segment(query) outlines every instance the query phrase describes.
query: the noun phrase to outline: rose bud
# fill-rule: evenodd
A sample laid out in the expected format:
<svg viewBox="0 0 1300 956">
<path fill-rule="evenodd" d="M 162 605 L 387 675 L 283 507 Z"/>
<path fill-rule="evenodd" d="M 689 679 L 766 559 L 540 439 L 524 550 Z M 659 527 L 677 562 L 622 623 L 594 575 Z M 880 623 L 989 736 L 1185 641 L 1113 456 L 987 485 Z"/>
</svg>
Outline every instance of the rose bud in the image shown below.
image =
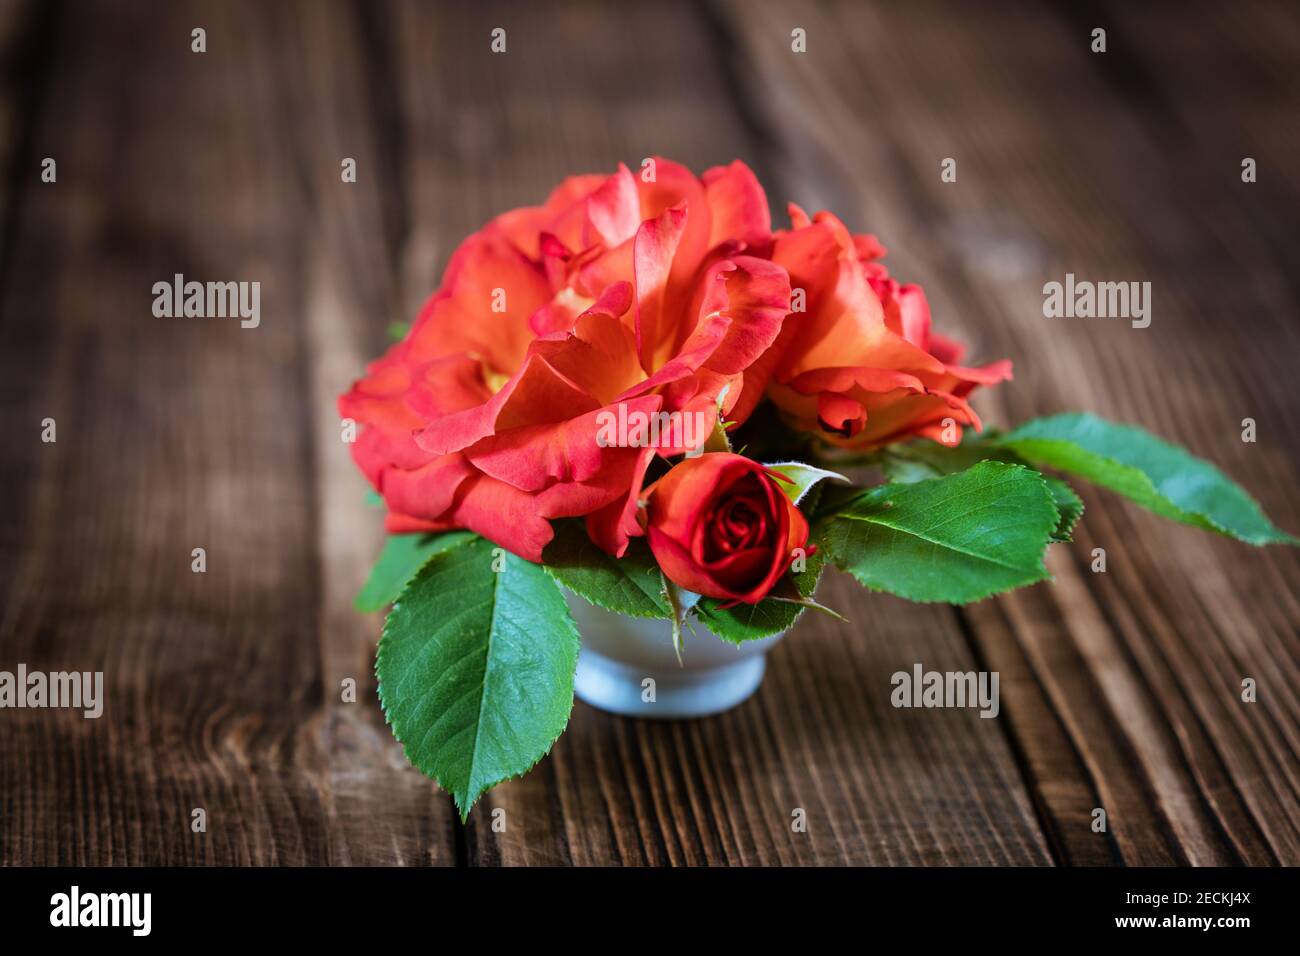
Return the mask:
<svg viewBox="0 0 1300 956">
<path fill-rule="evenodd" d="M 663 573 L 676 585 L 705 596 L 752 604 L 762 601 L 790 567 L 795 548 L 806 548 L 809 532 L 807 521 L 778 483 L 779 479 L 754 460 L 730 453 L 709 453 L 693 459 L 684 459 L 648 490 L 646 536 Z"/>
</svg>

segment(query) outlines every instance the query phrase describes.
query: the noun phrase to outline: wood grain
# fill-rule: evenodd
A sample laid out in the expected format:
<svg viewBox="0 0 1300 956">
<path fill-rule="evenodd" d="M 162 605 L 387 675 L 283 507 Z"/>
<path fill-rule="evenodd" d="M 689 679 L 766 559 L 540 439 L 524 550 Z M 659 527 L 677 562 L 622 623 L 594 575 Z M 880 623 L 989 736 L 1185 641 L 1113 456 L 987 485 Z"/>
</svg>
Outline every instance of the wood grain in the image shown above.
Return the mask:
<svg viewBox="0 0 1300 956">
<path fill-rule="evenodd" d="M 56 711 L 0 711 L 0 862 L 23 864 L 843 865 L 1300 863 L 1300 564 L 1294 551 L 1253 549 L 1165 523 L 1090 489 L 1082 532 L 1050 559 L 1055 583 L 957 611 L 871 595 L 833 574 L 820 595 L 853 623 L 808 615 L 774 652 L 760 693 L 730 714 L 688 723 L 615 719 L 578 702 L 567 733 L 530 776 L 495 789 L 462 827 L 445 795 L 407 765 L 377 706 L 371 664 L 380 621 L 350 608 L 382 534 L 341 437 L 333 399 L 384 346 L 386 325 L 413 316 L 462 237 L 502 209 L 538 201 L 562 177 L 664 154 L 699 169 L 741 157 L 759 171 L 781 224 L 786 200 L 836 211 L 853 229 L 881 235 L 895 274 L 924 284 L 941 329 L 971 341 L 975 358 L 1012 357 L 1017 381 L 979 399 L 993 424 L 1076 407 L 1139 423 L 1220 463 L 1287 529 L 1300 530 L 1300 386 L 1290 367 L 1299 353 L 1296 129 L 1300 19 L 1276 4 L 1108 7 L 1108 53 L 1088 53 L 1089 24 L 1067 10 L 1025 4 L 691 3 L 630 4 L 200 3 L 0 4 L 0 316 L 0 489 L 0 668 L 104 670 L 108 702 L 99 721 Z M 1042 318 L 1041 285 L 1068 272 L 1100 279 L 1150 279 L 1155 311 L 1151 328 Z M 1000 671 L 1002 715 L 893 709 L 888 677 L 919 662 L 929 669 Z M 151 285 L 180 271 L 188 278 L 262 282 L 262 322 L 153 318 Z M 39 183 L 39 158 L 58 157 L 58 184 Z M 1258 159 L 1259 183 L 1240 182 L 1241 157 Z M 1259 703 L 1240 701 L 1241 678 L 1259 681 Z M 507 29 L 508 53 L 490 53 L 489 32 Z M 958 182 L 939 181 L 942 158 L 958 159 Z M 207 29 L 208 53 L 189 51 L 193 27 Z M 808 53 L 790 51 L 793 27 L 808 30 Z M 44 417 L 57 419 L 58 443 L 39 441 Z M 1239 441 L 1243 417 L 1259 423 L 1256 444 Z M 207 573 L 190 571 L 192 548 L 207 549 Z M 207 833 L 190 831 L 192 808 L 207 810 Z M 357 183 L 340 181 L 342 159 L 357 160 Z M 1107 573 L 1090 571 L 1097 547 L 1107 549 Z"/>
<path fill-rule="evenodd" d="M 6 711 L 2 856 L 23 863 L 222 863 L 453 862 L 456 853 L 449 806 L 404 761 L 375 706 L 371 658 L 376 622 L 346 612 L 350 588 L 378 534 L 361 507 L 362 487 L 325 449 L 341 442 L 331 397 L 382 340 L 382 325 L 360 319 L 384 311 L 381 275 L 347 255 L 346 244 L 378 206 L 376 180 L 345 193 L 330 121 L 370 134 L 364 102 L 333 98 L 326 123 L 311 113 L 334 60 L 352 64 L 354 82 L 364 76 L 356 38 L 316 35 L 307 62 L 299 23 L 276 22 L 255 5 L 99 7 L 61 21 L 49 102 L 36 136 L 61 161 L 58 187 L 32 190 L 7 278 L 3 331 L 7 371 L 20 398 L 4 405 L 21 500 L 5 515 L 6 601 L 0 640 L 5 659 L 44 669 L 104 670 L 108 701 L 98 722 L 59 712 Z M 154 319 L 152 282 L 179 272 L 196 279 L 261 280 L 263 317 L 255 330 L 229 320 Z M 45 414 L 58 421 L 58 443 L 43 446 L 36 437 Z M 191 25 L 208 30 L 209 53 L 189 52 Z M 342 678 L 358 679 L 360 704 L 341 703 Z M 190 572 L 194 547 L 207 549 L 207 573 Z M 194 807 L 207 810 L 207 833 L 190 832 Z M 349 147 L 377 151 L 371 137 Z"/>
<path fill-rule="evenodd" d="M 1189 101 L 1197 92 L 1224 103 L 1250 101 L 1249 73 L 1222 69 L 1186 94 L 1191 59 L 1164 72 L 1164 95 L 1153 95 L 1135 70 L 1172 35 L 1207 35 L 1171 10 L 1143 32 L 1112 24 L 1107 55 L 1089 53 L 1090 26 L 1025 4 L 965 10 L 942 5 L 804 7 L 797 12 L 811 39 L 808 58 L 789 55 L 786 6 L 729 7 L 726 21 L 746 42 L 745 70 L 764 76 L 758 101 L 771 105 L 768 122 L 789 156 L 793 181 L 816 199 L 832 195 L 852 224 L 881 233 L 900 274 L 924 283 L 940 320 L 976 344 L 978 356 L 1016 359 L 1017 383 L 984 399 L 995 423 L 1076 407 L 1144 425 L 1211 458 L 1239 477 L 1284 526 L 1296 527 L 1295 472 L 1299 392 L 1284 360 L 1297 353 L 1294 229 L 1283 245 L 1252 249 L 1283 228 L 1258 224 L 1290 191 L 1288 124 L 1258 122 L 1230 153 L 1221 127 Z M 1053 843 L 1069 862 L 1098 862 L 1108 854 L 1089 827 L 1090 801 L 1105 809 L 1122 860 L 1133 863 L 1296 862 L 1295 725 L 1297 555 L 1283 549 L 1254 550 L 1166 524 L 1104 495 L 1085 492 L 1089 512 L 1076 542 L 1053 558 L 1056 583 L 961 612 L 982 655 L 998 666 L 1027 665 L 1036 678 L 1006 685 L 1007 714 L 1018 750 L 1025 755 Z M 1041 285 L 1065 274 L 1153 281 L 1156 316 L 1150 329 L 1043 319 Z M 1258 17 L 1233 18 L 1239 43 L 1294 43 L 1295 22 L 1265 42 L 1263 28 L 1277 16 L 1260 7 Z M 1263 198 L 1240 180 L 1240 156 L 1256 154 L 1280 173 Z M 1269 701 L 1243 705 L 1239 680 L 1255 675 L 1271 688 Z M 1269 432 L 1254 445 L 1240 442 L 1241 419 L 1250 416 Z M 1107 549 L 1108 573 L 1091 573 L 1093 547 Z M 958 182 L 941 182 L 940 162 L 957 158 Z M 1172 137 L 1169 132 L 1194 121 L 1203 131 Z M 1195 144 L 1214 141 L 1223 147 L 1209 154 Z"/>
</svg>

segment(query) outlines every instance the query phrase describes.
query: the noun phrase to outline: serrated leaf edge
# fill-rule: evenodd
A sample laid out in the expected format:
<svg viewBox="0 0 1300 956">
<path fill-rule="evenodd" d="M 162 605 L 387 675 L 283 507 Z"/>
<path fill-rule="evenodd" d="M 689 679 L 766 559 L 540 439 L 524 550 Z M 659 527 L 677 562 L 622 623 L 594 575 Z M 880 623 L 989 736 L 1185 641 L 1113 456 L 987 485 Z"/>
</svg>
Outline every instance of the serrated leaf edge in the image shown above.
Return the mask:
<svg viewBox="0 0 1300 956">
<path fill-rule="evenodd" d="M 1277 527 L 1254 497 L 1239 483 L 1230 477 L 1215 464 L 1136 425 L 1111 422 L 1088 413 L 1078 412 L 1043 417 L 1024 423 L 1013 431 L 998 438 L 996 443 L 1032 461 L 1032 457 L 1015 447 L 1022 442 L 1039 442 L 1071 444 L 1101 461 L 1136 474 L 1156 497 L 1177 514 L 1195 520 L 1180 522 L 1192 527 L 1198 527 L 1258 547 L 1274 544 L 1286 544 L 1300 546 L 1300 538 Z M 1107 455 L 1100 454 L 1068 439 L 1030 436 L 1018 438 L 1014 437 L 1027 426 L 1067 419 L 1079 419 L 1092 418 L 1114 428 L 1138 433 L 1145 438 L 1165 448 L 1189 457 L 1206 467 L 1216 476 L 1239 492 L 1244 500 L 1253 506 L 1265 523 L 1276 531 L 1277 537 L 1245 537 L 1227 528 L 1208 515 L 1198 511 L 1190 511 L 1174 503 L 1160 490 L 1145 471 Z M 1085 476 L 1064 469 L 1056 468 L 1108 490 L 1161 517 L 1168 517 L 1123 493 Z"/>
<path fill-rule="evenodd" d="M 876 586 L 862 579 L 852 570 L 843 566 L 834 551 L 827 545 L 828 558 L 838 568 L 853 577 L 861 586 L 874 593 L 889 593 L 914 603 L 929 604 L 945 604 L 956 607 L 980 602 L 996 595 L 1043 582 L 1053 580 L 1044 563 L 1044 555 L 1052 543 L 1051 532 L 1059 521 L 1059 514 L 1042 473 L 1030 467 L 987 459 L 976 464 L 971 468 L 988 463 L 1003 469 L 1019 469 L 1036 477 L 1055 517 L 1047 533 L 1046 546 L 1038 558 L 1038 570 L 1042 573 L 1035 578 L 1004 588 L 993 588 L 970 598 L 958 601 L 917 597 L 902 589 L 898 589 Z M 912 488 L 930 481 L 943 481 L 952 475 L 907 484 L 903 487 Z M 825 519 L 832 520 L 842 515 L 833 513 Z M 885 488 L 889 485 L 881 485 L 876 488 Z M 953 475 L 958 475 L 965 472 L 957 472 Z"/>
<path fill-rule="evenodd" d="M 453 551 L 481 537 L 471 533 L 458 542 L 443 550 L 429 553 L 415 568 L 403 583 L 398 595 L 398 597 L 431 560 L 439 555 Z M 395 604 L 396 598 L 384 601 L 377 605 L 362 605 L 361 599 L 370 583 L 370 579 L 382 558 L 382 554 L 377 558 L 360 590 L 352 601 L 353 609 L 361 613 L 372 613 L 380 610 L 384 607 Z M 446 531 L 448 532 L 415 533 L 411 536 L 440 538 L 445 536 L 465 533 L 458 531 Z M 384 548 L 388 546 L 391 539 L 398 535 L 389 535 L 385 540 Z"/>
<path fill-rule="evenodd" d="M 551 565 L 541 566 L 556 583 L 565 590 L 578 596 L 592 606 L 628 617 L 647 619 L 668 619 L 669 615 L 664 613 L 650 613 L 642 611 L 628 611 L 622 608 L 613 608 L 594 599 L 586 592 L 575 587 L 559 575 Z M 639 591 L 649 597 L 649 592 L 636 585 Z M 631 576 L 625 575 L 628 580 L 633 580 Z M 662 588 L 659 593 L 662 597 Z"/>
<path fill-rule="evenodd" d="M 395 740 L 401 745 L 408 764 L 433 782 L 453 799 L 462 824 L 466 823 L 470 812 L 483 794 L 506 781 L 521 778 L 533 770 L 551 751 L 568 726 L 568 719 L 546 746 L 526 768 L 486 784 L 475 794 L 468 798 L 468 806 L 462 806 L 459 795 L 440 781 L 434 772 L 421 766 L 413 756 L 406 741 L 398 734 L 389 706 L 384 697 L 383 686 L 379 673 L 381 658 L 384 654 L 385 638 L 388 634 L 389 620 L 398 608 L 402 595 L 398 597 L 386 616 L 376 653 L 374 669 L 376 681 L 376 694 L 387 725 Z M 565 608 L 565 620 L 580 649 L 581 635 L 575 623 Z M 452 548 L 435 555 L 421 567 L 421 571 L 434 561 L 451 553 L 464 545 L 457 545 Z M 567 708 L 571 719 L 574 700 L 573 686 L 570 682 Z M 495 580 L 493 602 L 496 598 L 495 592 L 500 580 Z M 494 571 L 494 577 L 500 577 Z M 471 761 L 471 779 L 473 762 Z"/>
</svg>

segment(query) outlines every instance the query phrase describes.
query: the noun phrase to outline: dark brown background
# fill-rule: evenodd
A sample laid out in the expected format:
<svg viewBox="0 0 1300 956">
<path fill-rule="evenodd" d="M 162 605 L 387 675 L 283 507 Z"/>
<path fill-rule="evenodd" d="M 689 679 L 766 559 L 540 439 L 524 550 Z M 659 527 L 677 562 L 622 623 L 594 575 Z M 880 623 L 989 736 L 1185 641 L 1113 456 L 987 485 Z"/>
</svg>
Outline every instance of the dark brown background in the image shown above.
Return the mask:
<svg viewBox="0 0 1300 956">
<path fill-rule="evenodd" d="M 0 3 L 0 350 L 0 668 L 104 670 L 108 702 L 97 722 L 58 711 L 0 711 L 0 863 L 1300 864 L 1300 563 L 1294 550 L 1259 550 L 1160 521 L 1108 494 L 1089 491 L 1082 532 L 1050 557 L 1056 582 L 958 611 L 868 595 L 837 575 L 824 593 L 854 624 L 808 617 L 775 652 L 761 693 L 727 716 L 681 724 L 614 719 L 577 703 L 568 733 L 528 778 L 499 787 L 461 828 L 446 797 L 406 764 L 375 703 L 371 661 L 380 621 L 349 608 L 382 535 L 341 439 L 333 398 L 384 346 L 387 323 L 412 317 L 459 239 L 503 208 L 539 201 L 560 177 L 660 153 L 700 168 L 742 157 L 761 174 L 781 223 L 786 200 L 837 211 L 855 230 L 879 233 L 896 274 L 926 285 L 940 329 L 973 342 L 974 359 L 1013 358 L 1017 379 L 980 399 L 994 424 L 1075 408 L 1141 424 L 1223 465 L 1285 529 L 1299 532 L 1300 18 L 1289 3 L 1114 4 L 1095 11 L 1023 3 L 596 3 Z M 891 709 L 888 675 L 917 661 L 934 670 L 997 669 L 1003 715 Z M 1069 271 L 1083 278 L 1153 282 L 1153 325 L 1043 318 L 1041 285 Z M 153 318 L 151 284 L 173 275 L 262 282 L 262 324 Z M 1109 53 L 1089 53 L 1091 27 L 1108 28 Z M 488 52 L 494 26 L 508 29 L 508 54 Z M 360 702 L 339 702 L 343 678 L 359 679 Z M 57 185 L 38 180 L 44 156 L 58 159 Z M 359 182 L 340 183 L 342 157 L 357 158 Z M 207 548 L 208 573 L 190 573 L 191 548 Z M 40 443 L 42 418 L 57 419 L 58 444 Z M 940 182 L 942 158 L 958 159 L 958 183 Z M 1241 678 L 1258 680 L 1259 702 L 1239 700 Z M 207 29 L 208 53 L 189 52 L 194 26 Z M 1108 551 L 1107 574 L 1088 570 L 1093 547 Z M 808 30 L 808 53 L 790 52 L 794 26 Z M 1244 156 L 1258 160 L 1259 182 L 1240 181 Z M 209 832 L 191 833 L 190 808 L 202 806 Z M 1092 808 L 1108 810 L 1108 832 L 1090 830 Z M 1244 417 L 1258 421 L 1258 443 L 1240 441 Z M 808 833 L 790 831 L 793 808 L 807 811 Z M 492 808 L 506 809 L 507 832 L 491 832 Z"/>
</svg>

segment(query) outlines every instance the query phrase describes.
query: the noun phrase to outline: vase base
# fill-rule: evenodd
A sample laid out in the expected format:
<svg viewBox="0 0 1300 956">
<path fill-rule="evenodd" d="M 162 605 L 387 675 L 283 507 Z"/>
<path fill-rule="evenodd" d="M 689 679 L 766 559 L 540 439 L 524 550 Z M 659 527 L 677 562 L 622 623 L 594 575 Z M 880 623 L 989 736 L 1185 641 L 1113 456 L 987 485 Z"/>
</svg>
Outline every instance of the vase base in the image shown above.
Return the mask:
<svg viewBox="0 0 1300 956">
<path fill-rule="evenodd" d="M 735 707 L 753 694 L 761 684 L 765 671 L 765 655 L 757 654 L 714 667 L 698 670 L 655 670 L 633 666 L 611 659 L 584 647 L 580 653 L 575 676 L 575 693 L 578 698 L 599 709 L 616 714 L 653 719 L 674 719 L 700 717 L 720 713 Z M 648 678 L 654 681 L 652 694 L 650 685 L 644 683 Z"/>
</svg>

